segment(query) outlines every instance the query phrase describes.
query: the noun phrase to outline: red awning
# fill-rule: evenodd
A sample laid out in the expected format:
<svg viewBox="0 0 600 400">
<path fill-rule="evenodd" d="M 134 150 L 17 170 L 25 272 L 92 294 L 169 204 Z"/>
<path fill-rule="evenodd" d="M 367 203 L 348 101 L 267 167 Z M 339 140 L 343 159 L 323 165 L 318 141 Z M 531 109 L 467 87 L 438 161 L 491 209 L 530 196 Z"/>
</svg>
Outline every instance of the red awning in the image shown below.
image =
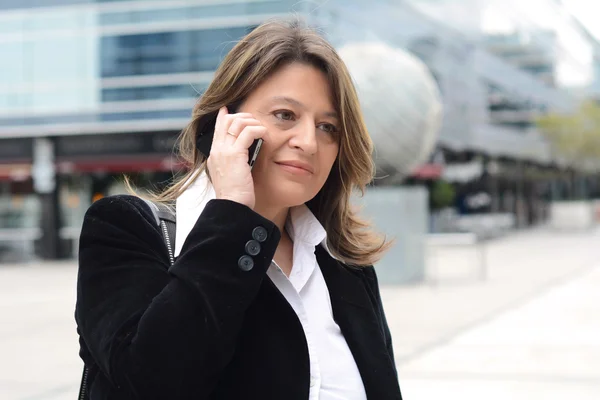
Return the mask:
<svg viewBox="0 0 600 400">
<path fill-rule="evenodd" d="M 424 180 L 429 179 L 437 179 L 441 177 L 443 170 L 443 165 L 437 164 L 423 164 L 415 169 L 411 175 L 411 177 Z"/>
<path fill-rule="evenodd" d="M 169 157 L 159 158 L 139 158 L 130 157 L 126 158 L 97 159 L 75 160 L 62 160 L 57 163 L 58 172 L 62 174 L 76 173 L 91 173 L 95 172 L 116 173 L 141 172 L 147 171 L 156 172 L 167 172 L 181 169 L 184 166 Z"/>
<path fill-rule="evenodd" d="M 7 181 L 5 180 L 14 181 L 24 181 L 30 179 L 31 175 L 32 165 L 29 163 L 15 163 L 13 164 L 0 164 L 0 180 Z"/>
</svg>

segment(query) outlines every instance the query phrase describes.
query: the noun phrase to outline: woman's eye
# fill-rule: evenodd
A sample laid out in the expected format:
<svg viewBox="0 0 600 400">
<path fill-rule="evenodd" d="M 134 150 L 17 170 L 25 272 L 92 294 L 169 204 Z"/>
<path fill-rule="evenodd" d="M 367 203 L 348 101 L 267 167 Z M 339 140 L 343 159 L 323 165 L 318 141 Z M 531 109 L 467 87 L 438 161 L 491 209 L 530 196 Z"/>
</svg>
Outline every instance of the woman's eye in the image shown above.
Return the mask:
<svg viewBox="0 0 600 400">
<path fill-rule="evenodd" d="M 337 127 L 331 124 L 321 124 L 320 127 L 323 130 L 328 133 L 337 133 L 338 131 Z"/>
<path fill-rule="evenodd" d="M 283 110 L 284 111 L 278 111 L 274 113 L 275 117 L 281 120 L 287 121 L 291 121 L 294 119 L 294 115 L 292 112 Z"/>
</svg>

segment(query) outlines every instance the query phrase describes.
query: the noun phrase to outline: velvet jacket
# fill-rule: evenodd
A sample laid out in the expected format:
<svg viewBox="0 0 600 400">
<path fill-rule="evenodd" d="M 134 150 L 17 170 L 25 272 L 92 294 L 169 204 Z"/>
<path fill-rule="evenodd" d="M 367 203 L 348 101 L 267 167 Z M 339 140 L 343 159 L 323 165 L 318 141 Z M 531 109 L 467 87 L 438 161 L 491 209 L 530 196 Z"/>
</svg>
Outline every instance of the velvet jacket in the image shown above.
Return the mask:
<svg viewBox="0 0 600 400">
<path fill-rule="evenodd" d="M 162 234 L 147 204 L 134 196 L 112 196 L 95 202 L 86 213 L 81 234 L 75 317 L 80 338 L 80 356 L 90 368 L 89 391 L 91 399 L 170 399 L 217 399 L 308 400 L 310 376 L 308 351 L 303 329 L 293 309 L 266 275 L 280 238 L 280 232 L 274 224 L 244 205 L 226 200 L 210 200 L 184 243 L 181 253 L 172 267 Z M 337 261 L 320 245 L 314 249 L 329 290 L 334 317 L 344 335 L 359 369 L 369 400 L 401 399 L 390 334 L 383 310 L 375 271 L 372 267 L 352 268 Z M 253 238 L 260 239 L 260 252 L 252 257 L 249 264 L 246 244 Z"/>
</svg>

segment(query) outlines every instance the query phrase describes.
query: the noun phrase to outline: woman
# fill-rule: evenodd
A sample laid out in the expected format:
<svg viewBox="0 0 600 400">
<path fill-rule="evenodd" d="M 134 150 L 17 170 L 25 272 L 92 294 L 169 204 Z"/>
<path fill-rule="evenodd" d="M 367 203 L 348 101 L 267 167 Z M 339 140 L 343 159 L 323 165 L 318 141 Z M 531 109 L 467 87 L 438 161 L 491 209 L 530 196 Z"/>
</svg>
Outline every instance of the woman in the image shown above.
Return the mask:
<svg viewBox="0 0 600 400">
<path fill-rule="evenodd" d="M 76 317 L 81 340 L 81 356 L 90 369 L 87 389 L 91 399 L 401 399 L 391 341 L 372 265 L 390 244 L 367 229 L 349 205 L 353 189 L 363 189 L 372 178 L 371 143 L 360 113 L 359 104 L 350 76 L 334 49 L 314 32 L 297 24 L 270 22 L 255 29 L 232 49 L 216 72 L 213 81 L 194 108 L 192 121 L 180 138 L 180 153 L 190 166 L 188 174 L 154 199 L 176 207 L 175 261 L 171 267 L 169 252 L 149 206 L 136 196 L 112 196 L 93 203 L 86 215 L 81 236 Z M 197 150 L 197 140 L 216 113 L 214 136 L 208 159 Z M 264 142 L 252 170 L 248 163 L 248 149 L 259 138 Z M 226 105 L 239 105 L 229 113 Z"/>
</svg>

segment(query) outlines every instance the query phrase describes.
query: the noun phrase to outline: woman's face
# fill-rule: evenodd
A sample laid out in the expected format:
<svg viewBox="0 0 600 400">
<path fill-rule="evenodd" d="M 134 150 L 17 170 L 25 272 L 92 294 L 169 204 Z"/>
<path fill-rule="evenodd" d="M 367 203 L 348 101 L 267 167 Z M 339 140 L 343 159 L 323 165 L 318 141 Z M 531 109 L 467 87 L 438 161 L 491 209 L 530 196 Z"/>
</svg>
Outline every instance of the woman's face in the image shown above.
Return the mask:
<svg viewBox="0 0 600 400">
<path fill-rule="evenodd" d="M 337 157 L 339 147 L 340 123 L 331 99 L 331 91 L 325 75 L 319 70 L 306 64 L 292 63 L 281 68 L 253 91 L 240 108 L 240 112 L 249 112 L 267 128 L 268 136 L 263 144 L 253 169 L 253 174 L 257 204 L 273 207 L 289 207 L 302 204 L 313 198 L 323 186 Z"/>
</svg>

